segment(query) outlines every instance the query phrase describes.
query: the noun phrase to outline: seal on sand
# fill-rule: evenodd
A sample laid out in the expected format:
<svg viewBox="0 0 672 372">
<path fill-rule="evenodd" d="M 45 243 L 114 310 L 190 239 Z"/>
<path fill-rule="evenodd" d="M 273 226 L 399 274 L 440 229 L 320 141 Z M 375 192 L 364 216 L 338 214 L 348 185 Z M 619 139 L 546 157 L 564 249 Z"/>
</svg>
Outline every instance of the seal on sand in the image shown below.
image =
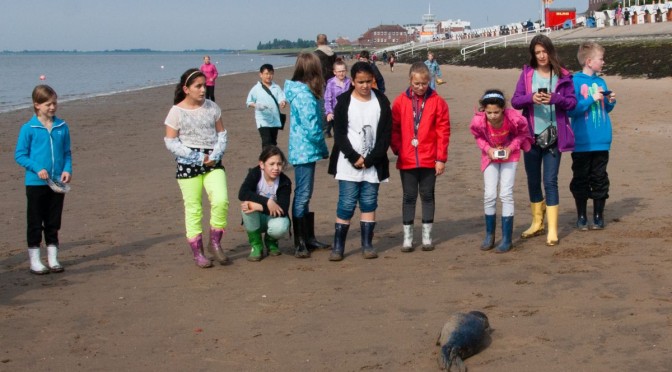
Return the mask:
<svg viewBox="0 0 672 372">
<path fill-rule="evenodd" d="M 435 345 L 441 345 L 441 350 L 438 359 L 439 367 L 443 370 L 453 371 L 453 367 L 462 372 L 466 371 L 466 367 L 463 360 L 477 353 L 491 343 L 490 335 L 491 331 L 487 317 L 484 313 L 477 311 L 472 311 L 468 313 L 457 313 L 452 315 L 449 320 L 445 323 Z"/>
</svg>

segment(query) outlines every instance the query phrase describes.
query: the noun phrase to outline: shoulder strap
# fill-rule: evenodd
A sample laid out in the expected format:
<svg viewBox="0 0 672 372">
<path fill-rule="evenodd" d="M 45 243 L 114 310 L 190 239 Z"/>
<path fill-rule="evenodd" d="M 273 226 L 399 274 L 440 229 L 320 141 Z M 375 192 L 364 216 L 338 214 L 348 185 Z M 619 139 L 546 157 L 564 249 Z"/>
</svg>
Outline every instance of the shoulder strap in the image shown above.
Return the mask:
<svg viewBox="0 0 672 372">
<path fill-rule="evenodd" d="M 268 87 L 267 87 L 262 83 L 260 83 L 263 89 L 271 96 L 275 103 L 278 108 L 278 110 L 280 110 L 279 105 L 276 99 Z"/>
</svg>

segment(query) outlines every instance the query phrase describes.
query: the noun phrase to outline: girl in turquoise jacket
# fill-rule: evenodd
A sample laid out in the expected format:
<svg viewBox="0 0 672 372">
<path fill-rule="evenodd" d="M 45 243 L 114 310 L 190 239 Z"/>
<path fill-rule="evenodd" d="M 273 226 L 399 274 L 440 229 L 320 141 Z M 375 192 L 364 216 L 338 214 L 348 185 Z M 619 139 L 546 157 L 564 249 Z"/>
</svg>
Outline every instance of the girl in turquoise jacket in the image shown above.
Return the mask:
<svg viewBox="0 0 672 372">
<path fill-rule="evenodd" d="M 300 258 L 310 257 L 309 249 L 324 248 L 329 248 L 329 245 L 321 243 L 314 238 L 314 214 L 309 211 L 309 203 L 313 193 L 316 162 L 321 159 L 326 159 L 329 154 L 323 134 L 324 106 L 323 97 L 324 85 L 319 57 L 311 53 L 301 53 L 297 58 L 295 69 L 292 79 L 285 82 L 284 88 L 286 97 L 291 106 L 290 117 L 289 152 L 288 161 L 294 166 L 295 182 L 295 192 L 292 210 L 295 246 L 295 257 Z"/>
<path fill-rule="evenodd" d="M 69 128 L 65 122 L 55 116 L 57 105 L 57 93 L 48 85 L 40 85 L 34 88 L 32 96 L 35 115 L 21 127 L 15 151 L 15 161 L 25 169 L 25 179 L 27 202 L 27 239 L 31 273 L 39 275 L 65 271 L 57 258 L 59 240 L 58 233 L 60 229 L 64 198 L 64 194 L 53 191 L 48 185 L 48 180 L 69 183 L 71 179 L 72 165 Z M 48 267 L 41 262 L 40 249 L 43 233 L 47 245 L 48 259 Z"/>
</svg>

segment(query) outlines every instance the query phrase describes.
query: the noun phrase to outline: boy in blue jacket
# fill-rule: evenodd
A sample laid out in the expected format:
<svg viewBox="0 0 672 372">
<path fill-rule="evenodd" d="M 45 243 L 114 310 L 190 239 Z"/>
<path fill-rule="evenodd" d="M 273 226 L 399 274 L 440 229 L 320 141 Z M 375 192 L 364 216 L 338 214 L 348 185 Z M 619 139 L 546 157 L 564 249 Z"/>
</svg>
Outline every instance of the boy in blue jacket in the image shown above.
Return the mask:
<svg viewBox="0 0 672 372">
<path fill-rule="evenodd" d="M 614 108 L 616 103 L 615 94 L 607 89 L 606 82 L 596 74 L 601 72 L 604 65 L 604 48 L 595 42 L 585 42 L 580 45 L 577 55 L 578 61 L 583 67 L 582 72 L 573 75 L 577 104 L 570 114 L 573 129 L 575 136 L 575 149 L 572 155 L 572 165 L 573 177 L 570 184 L 570 190 L 574 196 L 577 210 L 577 228 L 582 231 L 588 230 L 588 224 L 586 215 L 587 199 L 593 199 L 593 224 L 590 229 L 599 230 L 604 228 L 604 218 L 603 214 L 606 200 L 609 196 L 609 180 L 607 172 L 607 167 L 612 139 L 612 126 L 609 114 Z"/>
<path fill-rule="evenodd" d="M 71 181 L 72 165 L 69 128 L 65 122 L 55 116 L 57 105 L 57 93 L 48 85 L 39 85 L 33 89 L 32 97 L 35 115 L 21 127 L 15 151 L 15 161 L 25 169 L 25 181 L 27 201 L 27 239 L 31 273 L 38 275 L 63 272 L 64 268 L 58 261 L 57 256 L 59 242 L 58 238 L 65 194 L 53 191 L 48 185 L 47 179 L 67 183 Z M 48 259 L 48 267 L 43 264 L 40 258 L 40 248 L 43 232 L 47 247 Z"/>
</svg>

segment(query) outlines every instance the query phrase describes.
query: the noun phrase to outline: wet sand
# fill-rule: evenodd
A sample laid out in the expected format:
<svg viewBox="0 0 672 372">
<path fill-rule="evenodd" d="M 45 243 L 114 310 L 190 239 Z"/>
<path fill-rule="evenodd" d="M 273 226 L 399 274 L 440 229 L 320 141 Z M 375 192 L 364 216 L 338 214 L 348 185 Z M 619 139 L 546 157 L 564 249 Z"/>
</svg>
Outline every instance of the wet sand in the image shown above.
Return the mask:
<svg viewBox="0 0 672 372">
<path fill-rule="evenodd" d="M 248 168 L 255 165 L 260 147 L 252 112 L 243 103 L 258 74 L 233 75 L 220 78 L 216 93 L 231 140 L 225 157 L 231 205 L 225 242 L 234 264 L 203 270 L 193 264 L 184 236 L 182 199 L 174 177 L 174 162 L 163 143 L 163 121 L 172 103 L 173 86 L 63 103 L 58 112 L 71 126 L 74 164 L 72 191 L 66 198 L 61 238 L 61 261 L 67 271 L 40 277 L 29 274 L 25 241 L 25 195 L 22 169 L 14 162 L 13 152 L 20 125 L 32 114 L 27 110 L 0 114 L 0 203 L 2 210 L 0 245 L 0 370 L 167 370 L 288 371 L 435 370 L 438 349 L 434 344 L 444 321 L 455 311 L 481 310 L 487 314 L 494 330 L 490 347 L 465 362 L 471 371 L 666 370 L 672 369 L 672 257 L 672 200 L 668 192 L 672 182 L 670 107 L 665 101 L 672 79 L 652 80 L 605 77 L 609 86 L 619 97 L 612 115 L 614 138 L 610 160 L 611 197 L 607 202 L 605 231 L 574 231 L 575 209 L 569 189 L 571 156 L 564 153 L 560 173 L 559 246 L 546 248 L 543 236 L 524 241 L 517 238 L 530 222 L 524 168 L 519 164 L 515 192 L 514 251 L 501 255 L 478 250 L 483 234 L 482 183 L 478 150 L 467 127 L 479 97 L 486 88 L 502 88 L 510 96 L 520 71 L 442 66 L 447 83 L 438 89 L 450 106 L 452 131 L 447 172 L 437 180 L 436 251 L 401 253 L 401 183 L 393 165 L 390 182 L 382 185 L 374 244 L 381 254 L 377 260 L 364 260 L 359 253 L 358 214 L 348 237 L 344 262 L 328 262 L 328 251 L 315 251 L 310 259 L 294 259 L 290 238 L 281 241 L 282 256 L 267 258 L 258 263 L 247 263 L 248 246 L 237 206 L 237 192 Z M 326 171 L 327 161 L 318 162 L 316 185 L 310 209 L 316 211 L 318 239 L 332 241 L 338 185 Z M 397 64 L 394 73 L 381 66 L 391 100 L 407 86 L 407 65 Z M 282 84 L 292 71 L 276 70 L 276 81 Z M 280 146 L 286 150 L 288 130 L 280 133 Z"/>
</svg>

